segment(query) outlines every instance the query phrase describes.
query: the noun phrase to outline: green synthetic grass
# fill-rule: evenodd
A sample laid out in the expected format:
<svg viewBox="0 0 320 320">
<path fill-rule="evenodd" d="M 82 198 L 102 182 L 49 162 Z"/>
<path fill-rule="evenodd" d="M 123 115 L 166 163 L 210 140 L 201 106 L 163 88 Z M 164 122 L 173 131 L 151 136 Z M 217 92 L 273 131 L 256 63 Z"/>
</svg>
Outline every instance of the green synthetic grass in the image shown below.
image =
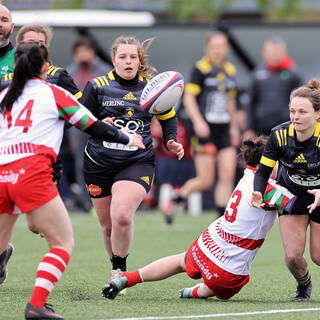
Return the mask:
<svg viewBox="0 0 320 320">
<path fill-rule="evenodd" d="M 159 317 L 166 319 L 171 316 L 179 316 L 179 319 L 187 319 L 182 316 L 204 316 L 200 319 L 214 319 L 204 315 L 233 314 L 215 317 L 217 319 L 320 319 L 320 311 L 313 311 L 261 314 L 262 311 L 313 308 L 320 308 L 320 282 L 319 269 L 312 263 L 307 252 L 307 257 L 312 276 L 313 286 L 312 302 L 296 304 L 289 301 L 295 290 L 295 282 L 284 265 L 282 246 L 279 234 L 278 222 L 274 226 L 254 261 L 249 284 L 237 295 L 228 301 L 220 301 L 214 298 L 203 300 L 179 299 L 178 294 L 180 288 L 192 286 L 197 282 L 182 274 L 160 282 L 147 283 L 130 288 L 125 296 L 119 296 L 114 300 L 107 300 L 101 297 L 100 290 L 109 278 L 110 266 L 103 245 L 97 217 L 89 215 L 72 214 L 76 245 L 68 268 L 47 301 L 53 304 L 56 312 L 62 314 L 66 320 L 83 319 L 101 319 Z M 174 225 L 169 227 L 164 222 L 160 212 L 138 212 L 135 219 L 135 236 L 128 261 L 128 270 L 133 270 L 161 257 L 185 251 L 190 244 L 216 217 L 215 213 L 205 213 L 198 217 L 194 217 L 184 214 L 176 217 Z M 16 248 L 8 265 L 9 273 L 7 282 L 0 290 L 0 319 L 23 319 L 23 311 L 32 291 L 37 266 L 47 249 L 46 242 L 26 229 L 24 216 L 19 218 L 12 241 Z M 248 312 L 260 312 L 259 314 L 244 315 Z M 237 317 L 234 313 L 241 313 Z"/>
</svg>

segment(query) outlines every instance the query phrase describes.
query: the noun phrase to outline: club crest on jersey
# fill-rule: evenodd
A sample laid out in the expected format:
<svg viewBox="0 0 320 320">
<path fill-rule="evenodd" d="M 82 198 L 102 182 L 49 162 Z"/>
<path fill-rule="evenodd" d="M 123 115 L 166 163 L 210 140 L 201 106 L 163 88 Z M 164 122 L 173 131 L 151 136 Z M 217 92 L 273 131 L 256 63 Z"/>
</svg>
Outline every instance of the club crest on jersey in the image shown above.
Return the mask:
<svg viewBox="0 0 320 320">
<path fill-rule="evenodd" d="M 125 112 L 128 117 L 132 117 L 134 113 L 134 107 L 127 107 Z"/>
<path fill-rule="evenodd" d="M 91 184 L 86 188 L 88 188 L 88 192 L 93 196 L 99 196 L 97 195 L 101 194 L 102 190 L 99 186 Z"/>
</svg>

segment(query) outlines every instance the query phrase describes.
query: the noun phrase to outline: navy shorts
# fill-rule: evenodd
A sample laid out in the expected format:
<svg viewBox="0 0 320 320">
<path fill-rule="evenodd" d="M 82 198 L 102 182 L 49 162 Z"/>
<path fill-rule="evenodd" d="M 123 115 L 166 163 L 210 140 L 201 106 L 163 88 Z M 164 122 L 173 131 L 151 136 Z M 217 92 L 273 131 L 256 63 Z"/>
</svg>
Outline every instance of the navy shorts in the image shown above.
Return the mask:
<svg viewBox="0 0 320 320">
<path fill-rule="evenodd" d="M 107 168 L 100 166 L 92 161 L 87 157 L 85 157 L 84 166 L 84 175 L 85 181 L 90 198 L 100 198 L 105 197 L 111 195 L 111 189 L 113 184 L 117 181 L 123 180 L 136 182 L 145 188 L 146 192 L 148 193 L 153 183 L 154 178 L 155 166 L 153 163 L 145 162 L 136 162 L 127 166 L 123 167 L 119 166 L 113 166 L 113 168 Z"/>
</svg>

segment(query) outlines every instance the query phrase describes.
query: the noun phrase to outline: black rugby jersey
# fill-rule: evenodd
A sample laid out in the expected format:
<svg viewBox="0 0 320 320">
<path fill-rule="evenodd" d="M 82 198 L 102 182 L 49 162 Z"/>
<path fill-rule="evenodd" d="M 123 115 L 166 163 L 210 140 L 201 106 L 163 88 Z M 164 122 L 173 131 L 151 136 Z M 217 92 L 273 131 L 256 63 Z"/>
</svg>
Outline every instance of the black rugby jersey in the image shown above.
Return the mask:
<svg viewBox="0 0 320 320">
<path fill-rule="evenodd" d="M 52 84 L 55 84 L 65 89 L 75 96 L 79 101 L 80 97 L 81 99 L 82 93 L 78 88 L 74 82 L 73 78 L 69 75 L 66 69 L 62 68 L 52 65 L 50 65 L 47 72 L 46 81 L 47 81 Z M 0 91 L 4 90 L 4 89 L 10 85 L 13 76 L 13 72 L 4 76 L 0 79 Z"/>
<path fill-rule="evenodd" d="M 193 94 L 196 96 L 200 111 L 203 117 L 210 123 L 218 123 L 225 124 L 230 122 L 230 115 L 227 109 L 227 101 L 228 97 L 234 98 L 236 95 L 236 84 L 235 80 L 236 70 L 235 66 L 229 62 L 226 62 L 222 68 L 211 64 L 211 63 L 208 57 L 205 56 L 196 63 L 192 70 L 190 81 L 186 84 L 185 91 Z"/>
<path fill-rule="evenodd" d="M 289 189 L 293 193 L 298 195 L 305 194 L 308 189 L 316 189 L 320 188 L 320 122 L 318 122 L 313 136 L 305 142 L 298 142 L 295 137 L 295 131 L 292 123 L 290 121 L 282 124 L 272 129 L 271 133 L 266 146 L 262 157 L 260 163 L 266 167 L 273 168 L 278 160 L 279 161 L 279 165 L 277 181 L 282 185 Z"/>
<path fill-rule="evenodd" d="M 115 117 L 114 124 L 118 129 L 126 128 L 129 133 L 141 134 L 146 149 L 139 149 L 133 146 L 129 146 L 117 143 L 111 143 L 99 140 L 93 137 L 89 137 L 85 152 L 90 159 L 101 166 L 107 166 L 114 164 L 125 166 L 136 161 L 143 161 L 154 162 L 155 155 L 153 149 L 151 132 L 150 127 L 152 115 L 142 109 L 139 103 L 142 91 L 148 80 L 140 76 L 128 81 L 120 78 L 113 69 L 107 75 L 101 76 L 93 79 L 88 82 L 83 92 L 83 96 L 80 101 L 84 105 L 99 119 L 101 120 L 107 117 Z M 175 112 L 173 108 L 168 113 L 156 116 L 160 120 L 165 120 L 175 117 Z"/>
</svg>

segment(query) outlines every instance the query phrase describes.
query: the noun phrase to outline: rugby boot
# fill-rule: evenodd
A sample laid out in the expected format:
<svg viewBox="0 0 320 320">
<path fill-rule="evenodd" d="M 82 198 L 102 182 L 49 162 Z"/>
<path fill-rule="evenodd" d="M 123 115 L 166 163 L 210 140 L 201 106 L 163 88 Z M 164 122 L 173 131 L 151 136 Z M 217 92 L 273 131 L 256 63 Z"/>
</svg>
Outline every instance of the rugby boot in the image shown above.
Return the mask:
<svg viewBox="0 0 320 320">
<path fill-rule="evenodd" d="M 296 292 L 296 296 L 291 300 L 294 302 L 307 302 L 310 300 L 312 289 L 312 283 L 310 282 L 309 284 L 305 286 L 298 284 Z"/>
<path fill-rule="evenodd" d="M 8 271 L 7 270 L 7 264 L 14 250 L 13 244 L 9 243 L 6 249 L 0 256 L 0 286 L 2 286 L 5 282 L 7 278 Z"/>
<path fill-rule="evenodd" d="M 36 319 L 41 320 L 48 319 L 65 320 L 62 316 L 55 313 L 50 304 L 46 304 L 42 307 L 40 308 L 36 308 L 29 302 L 26 307 L 25 310 L 25 319 L 29 320 Z"/>
<path fill-rule="evenodd" d="M 108 283 L 102 288 L 101 292 L 102 296 L 108 299 L 115 299 L 115 297 L 123 291 L 127 286 L 128 281 L 126 277 L 119 277 L 121 278 L 116 278 Z"/>
</svg>

